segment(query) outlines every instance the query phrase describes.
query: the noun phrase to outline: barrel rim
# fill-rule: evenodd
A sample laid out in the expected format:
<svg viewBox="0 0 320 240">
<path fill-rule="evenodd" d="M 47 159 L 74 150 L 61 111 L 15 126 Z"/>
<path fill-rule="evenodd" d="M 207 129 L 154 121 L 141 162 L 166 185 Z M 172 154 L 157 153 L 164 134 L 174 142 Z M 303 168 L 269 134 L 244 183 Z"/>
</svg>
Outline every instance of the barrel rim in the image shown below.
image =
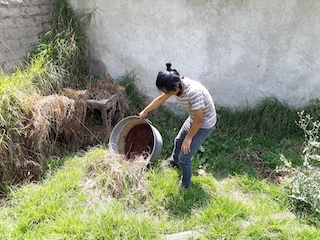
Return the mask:
<svg viewBox="0 0 320 240">
<path fill-rule="evenodd" d="M 109 147 L 112 152 L 119 152 L 117 151 L 119 146 L 118 147 L 119 136 L 116 136 L 113 138 L 117 139 L 117 143 L 115 143 L 111 144 L 110 139 L 112 139 L 116 129 L 121 130 L 117 129 L 125 123 L 130 121 L 130 119 L 135 120 L 140 120 L 146 123 L 150 127 L 153 137 L 153 145 L 151 153 L 150 151 L 150 156 L 147 158 L 149 162 L 154 162 L 160 153 L 162 149 L 163 144 L 163 140 L 161 135 L 157 129 L 153 126 L 151 121 L 147 119 L 141 119 L 139 116 L 135 115 L 131 115 L 133 116 L 128 116 L 119 121 L 115 126 L 112 131 L 109 138 Z M 153 156 L 156 152 L 157 156 Z"/>
</svg>

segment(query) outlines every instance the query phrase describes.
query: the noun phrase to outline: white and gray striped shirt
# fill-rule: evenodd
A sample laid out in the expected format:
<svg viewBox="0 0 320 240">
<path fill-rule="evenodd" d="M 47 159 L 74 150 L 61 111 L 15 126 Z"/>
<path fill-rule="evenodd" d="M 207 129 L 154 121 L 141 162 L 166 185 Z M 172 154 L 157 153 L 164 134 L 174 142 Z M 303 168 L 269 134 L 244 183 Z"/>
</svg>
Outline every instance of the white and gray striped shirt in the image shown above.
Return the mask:
<svg viewBox="0 0 320 240">
<path fill-rule="evenodd" d="M 177 100 L 181 105 L 188 113 L 190 117 L 192 123 L 194 118 L 193 114 L 193 110 L 203 109 L 203 124 L 199 127 L 207 129 L 214 127 L 216 120 L 216 112 L 214 103 L 210 94 L 208 90 L 199 82 L 192 80 L 188 78 L 184 77 L 181 82 L 182 82 L 182 93 L 180 96 L 176 96 Z"/>
</svg>

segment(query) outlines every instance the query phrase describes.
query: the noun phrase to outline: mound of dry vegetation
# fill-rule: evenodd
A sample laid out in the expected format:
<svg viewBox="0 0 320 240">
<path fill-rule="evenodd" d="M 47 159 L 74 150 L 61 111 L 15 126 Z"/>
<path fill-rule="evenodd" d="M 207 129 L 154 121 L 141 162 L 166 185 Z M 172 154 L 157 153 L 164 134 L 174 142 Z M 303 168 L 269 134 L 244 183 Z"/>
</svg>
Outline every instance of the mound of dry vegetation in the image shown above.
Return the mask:
<svg viewBox="0 0 320 240">
<path fill-rule="evenodd" d="M 129 107 L 125 89 L 115 82 L 113 80 L 106 70 L 100 71 L 101 76 L 91 76 L 88 58 L 86 31 L 93 13 L 83 14 L 74 12 L 67 0 L 59 0 L 55 9 L 52 13 L 52 27 L 26 57 L 25 62 L 16 68 L 11 75 L 0 73 L 0 195 L 6 194 L 8 186 L 26 181 L 38 181 L 46 170 L 48 158 L 96 145 L 103 145 L 107 143 L 112 130 L 112 126 L 126 115 Z M 92 104 L 93 100 L 110 99 L 115 96 L 114 101 L 106 107 L 99 108 Z"/>
<path fill-rule="evenodd" d="M 60 156 L 67 151 L 78 149 L 82 149 L 99 144 L 103 145 L 107 143 L 111 132 L 113 124 L 123 118 L 126 113 L 128 106 L 125 89 L 116 83 L 115 83 L 110 76 L 90 82 L 85 90 L 61 89 L 61 94 L 55 94 L 39 97 L 33 100 L 32 106 L 25 114 L 23 122 L 17 132 L 20 134 L 14 134 L 10 136 L 11 147 L 6 146 L 4 141 L 0 141 L 1 166 L 0 175 L 1 179 L 16 183 L 27 180 L 30 181 L 39 180 L 45 170 L 45 159 L 51 156 Z M 118 99 L 107 111 L 106 114 L 108 121 L 103 124 L 100 110 L 90 108 L 87 103 L 88 98 L 97 100 L 109 98 L 117 93 Z"/>
<path fill-rule="evenodd" d="M 82 180 L 83 188 L 91 203 L 94 204 L 98 202 L 102 199 L 106 201 L 110 201 L 124 198 L 126 206 L 131 206 L 137 199 L 141 202 L 144 202 L 150 193 L 150 189 L 144 175 L 146 169 L 148 165 L 148 161 L 143 156 L 139 156 L 129 162 L 125 155 L 111 155 L 107 153 L 91 162 L 88 166 L 86 175 Z"/>
</svg>

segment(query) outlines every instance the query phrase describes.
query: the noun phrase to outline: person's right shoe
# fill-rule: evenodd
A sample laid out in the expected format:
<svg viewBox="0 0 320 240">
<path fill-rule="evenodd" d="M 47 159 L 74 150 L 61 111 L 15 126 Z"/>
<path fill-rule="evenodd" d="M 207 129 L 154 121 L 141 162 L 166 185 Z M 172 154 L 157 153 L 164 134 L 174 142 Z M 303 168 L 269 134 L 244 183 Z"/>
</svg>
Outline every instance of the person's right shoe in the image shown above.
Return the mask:
<svg viewBox="0 0 320 240">
<path fill-rule="evenodd" d="M 181 184 L 180 187 L 180 189 L 187 189 L 191 186 L 189 185 L 187 185 Z"/>
<path fill-rule="evenodd" d="M 178 163 L 173 160 L 173 159 L 170 158 L 168 159 L 164 162 L 164 165 L 165 167 L 176 168 L 178 167 Z"/>
<path fill-rule="evenodd" d="M 181 180 L 180 185 L 180 189 L 188 189 L 190 187 L 190 183 L 188 184 L 181 183 L 183 182 Z"/>
</svg>

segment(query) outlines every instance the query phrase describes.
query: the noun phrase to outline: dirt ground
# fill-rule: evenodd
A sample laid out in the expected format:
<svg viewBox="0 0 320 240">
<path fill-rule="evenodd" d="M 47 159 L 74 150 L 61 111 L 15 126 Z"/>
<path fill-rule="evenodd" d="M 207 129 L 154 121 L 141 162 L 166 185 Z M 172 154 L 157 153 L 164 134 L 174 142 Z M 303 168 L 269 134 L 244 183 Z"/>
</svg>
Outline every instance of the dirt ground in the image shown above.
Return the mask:
<svg viewBox="0 0 320 240">
<path fill-rule="evenodd" d="M 153 134 L 151 128 L 148 124 L 141 124 L 132 128 L 128 134 L 125 141 L 125 147 L 126 157 L 129 159 L 134 159 L 136 156 L 143 155 L 147 156 L 152 150 L 154 145 L 154 141 Z"/>
</svg>

